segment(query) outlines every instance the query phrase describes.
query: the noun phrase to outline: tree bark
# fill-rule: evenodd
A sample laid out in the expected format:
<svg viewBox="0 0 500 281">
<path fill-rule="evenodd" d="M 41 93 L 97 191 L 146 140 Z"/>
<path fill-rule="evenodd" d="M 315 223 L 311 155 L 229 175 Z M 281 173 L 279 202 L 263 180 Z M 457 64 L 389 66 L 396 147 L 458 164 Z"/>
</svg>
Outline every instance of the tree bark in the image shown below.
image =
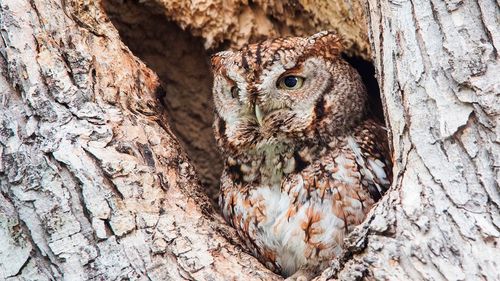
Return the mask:
<svg viewBox="0 0 500 281">
<path fill-rule="evenodd" d="M 236 232 L 224 224 L 203 195 L 193 169 L 169 128 L 164 109 L 157 96 L 163 94 L 156 75 L 130 53 L 121 41 L 116 31 L 99 5 L 91 2 L 5 0 L 0 3 L 1 40 L 0 79 L 0 279 L 5 280 L 182 280 L 215 280 L 232 279 L 243 275 L 250 280 L 277 279 L 275 275 L 238 247 Z"/>
<path fill-rule="evenodd" d="M 362 229 L 350 237 L 351 246 L 341 266 L 332 275 L 341 280 L 363 278 L 380 280 L 500 280 L 498 243 L 500 234 L 499 157 L 499 120 L 500 108 L 498 76 L 499 72 L 498 53 L 500 34 L 498 21 L 499 7 L 494 1 L 385 1 L 367 0 L 369 35 L 393 153 L 394 179 L 392 188 L 374 210 Z"/>
<path fill-rule="evenodd" d="M 280 279 L 246 253 L 233 229 L 225 225 L 204 194 L 192 165 L 170 128 L 168 107 L 173 97 L 163 99 L 165 93 L 156 75 L 134 56 L 122 42 L 101 6 L 94 1 L 2 0 L 0 7 L 0 280 L 111 280 L 128 278 L 134 280 L 269 280 Z M 394 280 L 500 280 L 498 243 L 500 226 L 499 159 L 498 45 L 499 41 L 498 7 L 494 1 L 383 1 L 367 0 L 368 32 L 382 97 L 394 163 L 394 183 L 368 219 L 349 236 L 345 254 L 317 279 L 357 280 L 361 279 Z M 269 35 L 304 34 L 343 22 L 327 15 L 347 14 L 349 9 L 342 5 L 325 8 L 306 1 L 298 1 L 294 9 L 305 12 L 300 15 L 288 6 L 258 1 L 239 9 L 225 8 L 238 16 L 222 22 L 219 2 L 207 7 L 212 16 L 195 21 L 201 10 L 182 1 L 144 1 L 165 16 L 203 39 L 205 47 L 213 47 L 226 39 L 234 46 Z M 363 45 L 363 25 L 351 27 L 357 31 L 340 30 L 348 33 L 349 51 L 365 57 L 370 53 Z M 248 33 L 240 30 L 252 26 Z"/>
</svg>

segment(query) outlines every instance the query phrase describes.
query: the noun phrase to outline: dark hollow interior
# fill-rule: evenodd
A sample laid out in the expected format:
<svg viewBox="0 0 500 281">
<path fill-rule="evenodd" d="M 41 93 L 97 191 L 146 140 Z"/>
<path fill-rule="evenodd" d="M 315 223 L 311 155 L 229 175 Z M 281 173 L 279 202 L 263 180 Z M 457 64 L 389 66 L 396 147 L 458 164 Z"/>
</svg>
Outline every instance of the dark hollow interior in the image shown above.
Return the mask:
<svg viewBox="0 0 500 281">
<path fill-rule="evenodd" d="M 205 51 L 201 38 L 193 37 L 188 31 L 184 31 L 174 23 L 169 21 L 162 14 L 155 14 L 151 12 L 154 8 L 144 6 L 134 1 L 105 0 L 104 5 L 110 19 L 117 29 L 123 41 L 135 55 L 141 59 L 150 68 L 157 73 L 161 80 L 166 93 L 164 100 L 172 129 L 187 152 L 197 171 L 205 191 L 215 204 L 219 185 L 219 178 L 222 171 L 222 159 L 217 151 L 212 130 L 213 108 L 211 95 L 212 77 L 209 66 L 209 55 L 223 49 Z M 370 113 L 382 121 L 384 120 L 377 81 L 374 75 L 374 68 L 371 62 L 355 57 L 348 57 L 344 58 L 355 67 L 361 75 L 369 92 L 369 103 Z"/>
</svg>

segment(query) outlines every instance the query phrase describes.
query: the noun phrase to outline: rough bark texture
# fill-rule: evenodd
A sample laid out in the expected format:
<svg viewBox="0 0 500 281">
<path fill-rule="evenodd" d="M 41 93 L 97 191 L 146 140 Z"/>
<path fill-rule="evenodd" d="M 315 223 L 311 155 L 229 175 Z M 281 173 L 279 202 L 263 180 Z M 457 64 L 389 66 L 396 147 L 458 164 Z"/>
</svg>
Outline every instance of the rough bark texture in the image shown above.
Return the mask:
<svg viewBox="0 0 500 281">
<path fill-rule="evenodd" d="M 498 246 L 500 232 L 499 159 L 500 108 L 498 76 L 500 72 L 498 53 L 500 34 L 498 18 L 499 8 L 494 1 L 384 1 L 368 0 L 369 27 L 375 65 L 377 71 L 393 153 L 395 181 L 392 188 L 375 210 L 363 229 L 351 237 L 351 249 L 339 270 L 334 270 L 332 275 L 340 279 L 354 279 L 362 276 L 379 280 L 500 280 L 500 252 Z"/>
<path fill-rule="evenodd" d="M 193 169 L 169 128 L 164 110 L 156 96 L 162 92 L 157 77 L 124 46 L 112 24 L 94 1 L 75 3 L 44 0 L 36 1 L 11 0 L 0 3 L 1 42 L 0 78 L 0 280 L 182 280 L 222 280 L 244 275 L 251 280 L 274 279 L 274 275 L 224 237 L 237 240 L 236 234 L 224 225 L 212 209 L 206 197 L 199 193 L 200 186 Z"/>
<path fill-rule="evenodd" d="M 232 47 L 239 48 L 248 43 L 265 38 L 290 35 L 307 35 L 319 30 L 335 30 L 345 34 L 346 45 L 349 53 L 359 55 L 368 58 L 370 50 L 367 38 L 367 34 L 362 1 L 358 0 L 336 1 L 321 1 L 299 0 L 290 1 L 270 0 L 260 0 L 254 1 L 240 0 L 184 1 L 159 0 L 146 0 L 140 2 L 156 12 L 164 15 L 177 23 L 181 27 L 190 31 L 194 36 L 201 36 L 207 49 L 216 47 L 222 43 L 227 42 Z M 121 0 L 113 0 L 121 3 L 125 2 Z"/>
<path fill-rule="evenodd" d="M 344 35 L 351 53 L 364 57 L 369 55 L 360 4 L 355 1 L 332 2 L 292 1 L 285 5 L 280 1 L 205 1 L 195 5 L 193 1 L 107 1 L 105 6 L 125 42 L 161 76 L 164 88 L 154 73 L 130 53 L 100 6 L 90 1 L 22 0 L 2 0 L 0 8 L 0 279 L 15 280 L 112 280 L 126 278 L 133 280 L 228 280 L 235 278 L 250 280 L 279 279 L 244 252 L 234 231 L 226 226 L 208 203 L 193 168 L 174 134 L 187 150 L 206 186 L 215 186 L 218 177 L 217 156 L 211 142 L 210 78 L 206 61 L 208 53 L 229 46 L 237 47 L 265 36 L 309 33 L 334 27 Z M 500 280 L 498 243 L 500 226 L 499 207 L 499 107 L 498 84 L 499 8 L 493 0 L 465 1 L 367 1 L 368 29 L 393 151 L 395 179 L 393 186 L 366 222 L 349 237 L 346 253 L 317 279 L 357 280 L 362 278 L 384 280 Z M 200 37 L 190 37 L 179 26 Z"/>
</svg>

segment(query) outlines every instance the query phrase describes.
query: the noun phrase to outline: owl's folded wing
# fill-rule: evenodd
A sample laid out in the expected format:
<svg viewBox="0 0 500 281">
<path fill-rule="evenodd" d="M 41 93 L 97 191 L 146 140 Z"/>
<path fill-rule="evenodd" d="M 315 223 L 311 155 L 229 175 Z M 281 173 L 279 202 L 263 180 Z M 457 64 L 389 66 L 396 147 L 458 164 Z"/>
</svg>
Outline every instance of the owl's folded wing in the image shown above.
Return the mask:
<svg viewBox="0 0 500 281">
<path fill-rule="evenodd" d="M 367 120 L 354 134 L 353 136 L 348 137 L 348 144 L 354 153 L 356 158 L 356 162 L 359 167 L 362 178 L 362 183 L 368 190 L 370 194 L 375 201 L 379 200 L 384 192 L 388 189 L 391 183 L 392 175 L 391 164 L 389 154 L 389 150 L 387 146 L 386 134 L 383 128 L 373 120 Z"/>
</svg>

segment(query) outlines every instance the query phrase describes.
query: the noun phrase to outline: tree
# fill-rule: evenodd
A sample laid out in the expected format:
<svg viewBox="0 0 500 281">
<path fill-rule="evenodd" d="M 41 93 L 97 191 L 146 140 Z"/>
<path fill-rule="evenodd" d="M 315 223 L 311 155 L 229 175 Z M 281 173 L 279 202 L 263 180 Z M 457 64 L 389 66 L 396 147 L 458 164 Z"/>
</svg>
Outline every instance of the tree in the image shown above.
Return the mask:
<svg viewBox="0 0 500 281">
<path fill-rule="evenodd" d="M 250 281 L 280 279 L 246 253 L 235 232 L 223 222 L 202 190 L 197 173 L 175 134 L 191 152 L 189 134 L 183 136 L 180 128 L 171 129 L 172 116 L 178 108 L 172 107 L 175 79 L 160 85 L 159 78 L 125 47 L 104 10 L 113 15 L 113 8 L 139 5 L 146 11 L 158 11 L 154 17 L 166 17 L 204 39 L 204 48 L 212 48 L 224 39 L 234 45 L 266 35 L 301 34 L 338 24 L 349 7 L 314 4 L 302 0 L 291 6 L 257 1 L 251 5 L 226 3 L 225 10 L 251 20 L 239 27 L 220 20 L 220 2 L 210 1 L 204 9 L 188 6 L 189 2 L 148 1 L 144 4 L 110 1 L 100 5 L 93 1 L 3 0 L 0 4 L 0 70 L 0 277 L 9 280 L 83 279 L 226 280 L 243 276 Z M 498 105 L 497 90 L 499 24 L 495 20 L 498 9 L 494 2 L 380 2 L 369 0 L 367 13 L 369 36 L 394 157 L 394 185 L 366 221 L 349 238 L 347 251 L 319 279 L 432 279 L 495 280 L 500 278 L 496 269 L 500 254 L 495 249 L 499 238 L 498 145 Z M 352 53 L 367 58 L 370 54 L 361 26 L 343 23 L 358 32 L 348 32 L 347 44 Z M 360 23 L 359 2 L 352 1 L 350 21 Z M 213 12 L 207 19 L 201 16 L 200 10 Z M 242 30 L 244 26 L 253 26 L 247 33 Z"/>
<path fill-rule="evenodd" d="M 499 8 L 495 3 L 484 1 L 457 2 L 423 1 L 389 2 L 368 0 L 370 38 L 393 153 L 395 181 L 392 188 L 378 206 L 366 226 L 368 230 L 361 235 L 362 251 L 352 256 L 341 270 L 341 274 L 363 274 L 379 279 L 404 280 L 412 279 L 439 280 L 500 280 L 498 269 L 499 253 L 496 249 L 499 237 L 499 162 L 498 123 L 500 110 L 498 96 L 498 49 L 500 30 L 495 18 Z"/>
</svg>

